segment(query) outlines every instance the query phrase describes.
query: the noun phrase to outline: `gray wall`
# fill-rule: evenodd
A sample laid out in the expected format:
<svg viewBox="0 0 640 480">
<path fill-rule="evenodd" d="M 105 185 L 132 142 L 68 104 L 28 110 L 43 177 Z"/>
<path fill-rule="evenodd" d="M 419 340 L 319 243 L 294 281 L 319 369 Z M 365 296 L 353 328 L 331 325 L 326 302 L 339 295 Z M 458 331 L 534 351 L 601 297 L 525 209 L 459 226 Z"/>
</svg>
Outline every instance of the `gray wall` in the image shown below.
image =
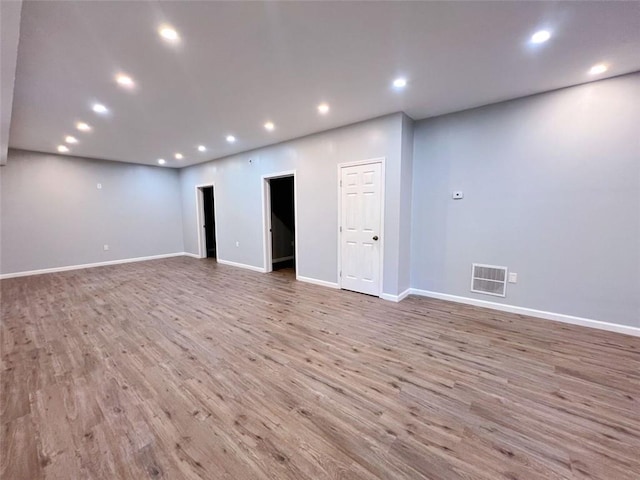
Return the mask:
<svg viewBox="0 0 640 480">
<path fill-rule="evenodd" d="M 181 211 L 177 170 L 114 162 L 77 158 L 23 151 L 9 150 L 8 164 L 0 169 L 0 198 L 2 207 L 0 217 L 0 272 L 4 274 L 41 269 L 179 252 L 183 251 Z M 103 251 L 104 243 L 110 246 L 109 251 Z M 97 189 L 97 183 L 102 183 L 102 189 Z"/>
<path fill-rule="evenodd" d="M 640 327 L 640 74 L 634 74 L 417 122 L 399 113 L 176 171 L 170 169 L 11 150 L 8 165 L 0 169 L 0 273 L 8 273 L 186 251 L 198 254 L 195 185 L 215 183 L 218 258 L 260 268 L 264 267 L 262 175 L 297 170 L 298 272 L 301 276 L 337 283 L 338 163 L 385 157 L 384 293 L 397 296 L 409 287 Z M 504 265 L 519 275 L 518 284 L 509 284 L 506 299 L 470 293 L 470 269 L 473 262 Z M 451 199 L 452 190 L 464 190 L 465 198 L 457 202 Z"/>
<path fill-rule="evenodd" d="M 11 122 L 18 48 L 20 32 L 20 24 L 22 5 L 22 0 L 0 1 L 0 31 L 1 35 L 0 48 L 0 165 L 6 164 L 8 153 L 8 145 Z"/>
<path fill-rule="evenodd" d="M 338 236 L 338 177 L 337 164 L 342 163 L 384 157 L 386 164 L 385 192 L 386 198 L 385 217 L 384 266 L 383 289 L 385 293 L 397 295 L 398 283 L 399 221 L 398 208 L 400 201 L 400 170 L 403 114 L 395 114 L 387 116 L 195 166 L 184 168 L 180 172 L 184 227 L 184 243 L 187 252 L 198 254 L 195 185 L 215 183 L 216 221 L 219 259 L 264 268 L 262 187 L 261 176 L 295 169 L 297 178 L 297 222 L 298 247 L 297 268 L 300 276 L 333 283 L 337 282 Z"/>
<path fill-rule="evenodd" d="M 272 235 L 272 260 L 275 261 L 294 256 L 295 252 L 295 246 L 294 244 L 295 238 L 293 230 L 288 227 L 280 218 L 275 215 L 271 215 Z"/>
<path fill-rule="evenodd" d="M 640 326 L 640 73 L 620 77 L 418 122 L 415 126 L 413 178 L 412 251 L 412 287 L 432 291 L 487 300 L 627 325 Z M 474 294 L 469 291 L 471 262 L 502 265 L 519 274 L 518 284 L 509 284 L 506 299 Z M 451 200 L 452 190 L 464 190 L 464 200 Z"/>
</svg>

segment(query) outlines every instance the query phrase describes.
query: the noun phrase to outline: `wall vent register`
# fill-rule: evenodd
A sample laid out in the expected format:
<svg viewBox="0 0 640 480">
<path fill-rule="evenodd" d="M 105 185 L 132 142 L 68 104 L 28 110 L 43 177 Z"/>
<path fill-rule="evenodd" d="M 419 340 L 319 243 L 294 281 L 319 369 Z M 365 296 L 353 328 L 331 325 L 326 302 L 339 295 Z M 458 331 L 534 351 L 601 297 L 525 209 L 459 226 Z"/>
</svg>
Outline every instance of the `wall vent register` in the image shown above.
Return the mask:
<svg viewBox="0 0 640 480">
<path fill-rule="evenodd" d="M 504 297 L 506 296 L 507 271 L 506 267 L 478 264 L 473 263 L 472 267 L 471 290 L 472 292 Z"/>
</svg>

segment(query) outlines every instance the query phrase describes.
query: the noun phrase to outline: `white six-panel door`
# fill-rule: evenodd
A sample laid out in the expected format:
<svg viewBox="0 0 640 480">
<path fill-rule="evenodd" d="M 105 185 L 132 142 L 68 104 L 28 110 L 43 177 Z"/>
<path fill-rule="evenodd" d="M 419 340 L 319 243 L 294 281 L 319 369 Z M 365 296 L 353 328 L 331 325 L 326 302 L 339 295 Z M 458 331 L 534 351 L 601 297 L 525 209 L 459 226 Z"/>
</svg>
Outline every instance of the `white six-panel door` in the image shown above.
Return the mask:
<svg viewBox="0 0 640 480">
<path fill-rule="evenodd" d="M 380 265 L 381 261 L 381 220 L 382 206 L 381 163 L 368 164 L 342 167 L 340 171 L 341 185 L 340 189 L 341 199 L 340 235 L 341 263 L 341 288 L 378 296 L 381 291 Z"/>
</svg>

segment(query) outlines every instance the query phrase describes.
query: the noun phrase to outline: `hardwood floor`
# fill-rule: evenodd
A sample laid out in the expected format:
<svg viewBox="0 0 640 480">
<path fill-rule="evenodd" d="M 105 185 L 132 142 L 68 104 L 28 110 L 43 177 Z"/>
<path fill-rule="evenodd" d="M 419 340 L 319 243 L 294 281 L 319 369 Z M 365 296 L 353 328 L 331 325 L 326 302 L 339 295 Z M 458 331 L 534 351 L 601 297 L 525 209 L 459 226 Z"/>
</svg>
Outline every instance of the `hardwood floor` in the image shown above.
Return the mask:
<svg viewBox="0 0 640 480">
<path fill-rule="evenodd" d="M 1 281 L 2 327 L 1 478 L 7 480 L 66 479 L 474 479 L 569 479 L 638 480 L 640 476 L 640 338 L 439 301 L 412 297 L 397 304 L 362 295 L 297 282 L 287 273 L 262 274 L 184 257 L 6 280 Z"/>
</svg>

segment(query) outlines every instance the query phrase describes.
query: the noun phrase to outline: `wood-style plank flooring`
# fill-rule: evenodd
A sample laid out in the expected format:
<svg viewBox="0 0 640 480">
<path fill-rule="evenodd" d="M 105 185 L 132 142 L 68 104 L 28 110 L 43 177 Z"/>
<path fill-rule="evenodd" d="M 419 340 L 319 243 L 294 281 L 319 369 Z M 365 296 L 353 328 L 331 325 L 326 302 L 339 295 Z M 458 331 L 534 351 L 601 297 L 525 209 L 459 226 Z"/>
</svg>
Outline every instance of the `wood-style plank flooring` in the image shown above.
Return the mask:
<svg viewBox="0 0 640 480">
<path fill-rule="evenodd" d="M 296 282 L 287 272 L 262 274 L 190 258 L 178 258 L 13 279 L 1 281 L 2 425 L 0 477 L 7 480 L 67 479 L 367 479 L 463 479 L 467 480 L 564 479 L 640 480 L 640 338 L 611 333 L 429 299 L 411 298 L 396 304 L 363 295 Z"/>
</svg>

